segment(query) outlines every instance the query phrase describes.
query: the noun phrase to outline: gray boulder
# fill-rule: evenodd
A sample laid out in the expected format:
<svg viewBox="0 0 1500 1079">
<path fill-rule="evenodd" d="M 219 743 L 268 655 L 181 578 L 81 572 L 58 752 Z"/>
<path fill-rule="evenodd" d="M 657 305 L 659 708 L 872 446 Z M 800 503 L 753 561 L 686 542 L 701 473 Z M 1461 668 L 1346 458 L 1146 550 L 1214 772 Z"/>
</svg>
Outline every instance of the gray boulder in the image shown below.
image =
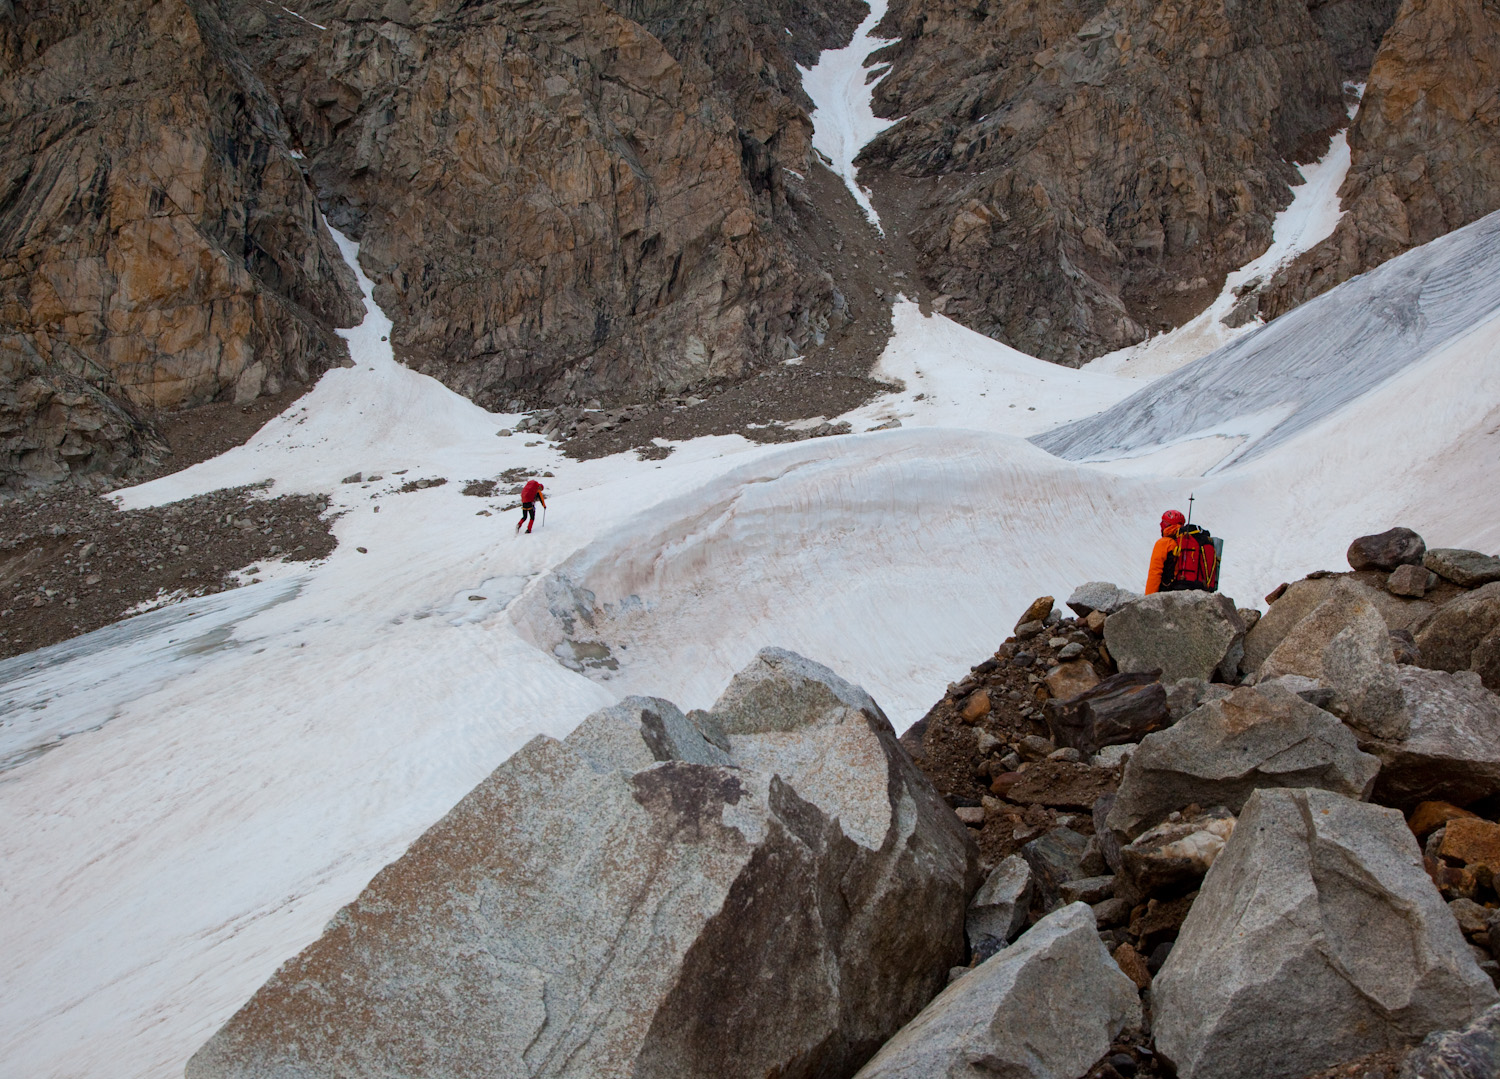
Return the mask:
<svg viewBox="0 0 1500 1079">
<path fill-rule="evenodd" d="M 1298 1079 L 1321 1069 L 1370 1052 L 1413 1044 L 1433 1030 L 1462 1026 L 1499 999 L 1425 872 L 1415 839 L 1398 812 L 1315 789 L 1258 790 L 1249 799 L 1230 840 L 1214 863 L 1153 986 L 1153 1019 L 1157 1050 L 1175 1065 L 1181 1079 Z"/>
<path fill-rule="evenodd" d="M 1106 871 L 1108 867 L 1102 854 L 1089 838 L 1065 826 L 1057 826 L 1022 847 L 1021 855 L 1031 869 L 1033 886 L 1041 909 L 1045 911 L 1055 907 L 1061 901 L 1061 886 L 1067 882 L 1097 875 Z"/>
<path fill-rule="evenodd" d="M 1212 683 L 1201 679 L 1189 678 L 1179 680 L 1166 690 L 1166 704 L 1171 722 L 1176 722 L 1184 718 L 1208 700 L 1222 699 L 1233 691 L 1233 687 L 1220 683 Z"/>
<path fill-rule="evenodd" d="M 1359 622 L 1343 629 L 1324 647 L 1321 658 L 1323 681 L 1334 692 L 1330 708 L 1359 730 L 1377 738 L 1403 738 L 1408 729 L 1403 693 L 1390 635 L 1377 615 L 1373 620 Z"/>
<path fill-rule="evenodd" d="M 1258 671 L 1267 657 L 1296 625 L 1322 603 L 1332 591 L 1337 578 L 1313 578 L 1294 582 L 1274 601 L 1256 624 L 1247 631 L 1241 667 L 1244 672 Z"/>
<path fill-rule="evenodd" d="M 1098 936 L 1093 911 L 1076 902 L 1042 919 L 1010 947 L 992 957 L 946 989 L 896 1035 L 857 1074 L 855 1079 L 976 1079 L 980 1076 L 1003 1076 L 1012 1079 L 1077 1079 L 1108 1051 L 1111 1041 L 1122 1029 L 1139 1025 L 1142 1015 L 1136 987 L 1111 958 Z"/>
<path fill-rule="evenodd" d="M 1449 673 L 1407 666 L 1398 668 L 1403 697 L 1405 737 L 1398 740 L 1363 739 L 1362 747 L 1380 759 L 1381 769 L 1374 795 L 1383 803 L 1408 808 L 1427 800 L 1445 801 L 1462 806 L 1500 792 L 1500 698 L 1483 687 L 1478 675 L 1472 672 Z"/>
<path fill-rule="evenodd" d="M 1246 628 L 1231 599 L 1216 593 L 1187 591 L 1156 593 L 1124 607 L 1107 617 L 1104 630 L 1106 644 L 1120 671 L 1130 673 L 1161 670 L 1161 680 L 1168 685 L 1183 678 L 1234 680 L 1237 676 Z"/>
<path fill-rule="evenodd" d="M 1464 1029 L 1431 1033 L 1403 1060 L 1397 1079 L 1491 1079 L 1500 1074 L 1500 1004 L 1488 1009 Z"/>
<path fill-rule="evenodd" d="M 971 902 L 966 917 L 965 930 L 971 949 L 979 950 L 987 938 L 1002 945 L 1010 941 L 1025 927 L 1033 893 L 1032 872 L 1027 862 L 1018 855 L 1009 855 L 991 872 Z"/>
<path fill-rule="evenodd" d="M 1425 543 L 1419 534 L 1409 528 L 1395 527 L 1383 533 L 1361 537 L 1352 542 L 1347 552 L 1348 563 L 1354 570 L 1375 569 L 1390 571 L 1401 565 L 1420 564 L 1426 549 Z"/>
<path fill-rule="evenodd" d="M 1343 633 L 1350 633 L 1358 643 L 1369 650 L 1390 652 L 1387 625 L 1374 601 L 1377 591 L 1352 580 L 1338 579 L 1327 592 L 1323 600 L 1290 628 L 1256 670 L 1260 680 L 1293 674 L 1324 681 L 1323 653 L 1333 639 Z"/>
<path fill-rule="evenodd" d="M 1438 548 L 1427 551 L 1423 561 L 1424 566 L 1445 579 L 1465 588 L 1472 588 L 1500 581 L 1500 557 L 1488 556 L 1476 551 L 1461 549 Z"/>
<path fill-rule="evenodd" d="M 1375 757 L 1360 751 L 1354 733 L 1336 718 L 1281 687 L 1241 687 L 1222 700 L 1210 701 L 1168 730 L 1146 736 L 1127 763 L 1106 824 L 1125 843 L 1187 805 L 1222 805 L 1235 814 L 1255 790 L 1267 787 L 1322 787 L 1357 799 L 1368 795 L 1380 766 Z"/>
<path fill-rule="evenodd" d="M 1443 605 L 1415 635 L 1420 665 L 1437 670 L 1456 671 L 1469 669 L 1473 662 L 1475 650 L 1488 636 L 1500 630 L 1500 582 L 1495 582 L 1458 596 Z"/>
<path fill-rule="evenodd" d="M 320 938 L 279 970 L 188 1063 L 189 1079 L 226 1076 L 465 1075 L 560 1076 L 641 1075 L 810 1076 L 851 1071 L 944 986 L 949 968 L 962 959 L 964 911 L 976 880 L 975 851 L 962 826 L 899 746 L 887 720 L 862 692 L 798 656 L 765 652 L 724 694 L 717 726 L 735 729 L 729 758 L 666 702 L 636 697 L 588 718 L 564 743 L 539 736 L 501 765 L 334 918 Z M 776 986 L 778 1006 L 764 1008 L 766 985 Z"/>
<path fill-rule="evenodd" d="M 1106 615 L 1112 614 L 1128 604 L 1143 598 L 1141 594 L 1122 589 L 1112 583 L 1096 581 L 1086 583 L 1075 589 L 1066 602 L 1068 607 L 1081 618 L 1096 610 Z"/>
</svg>

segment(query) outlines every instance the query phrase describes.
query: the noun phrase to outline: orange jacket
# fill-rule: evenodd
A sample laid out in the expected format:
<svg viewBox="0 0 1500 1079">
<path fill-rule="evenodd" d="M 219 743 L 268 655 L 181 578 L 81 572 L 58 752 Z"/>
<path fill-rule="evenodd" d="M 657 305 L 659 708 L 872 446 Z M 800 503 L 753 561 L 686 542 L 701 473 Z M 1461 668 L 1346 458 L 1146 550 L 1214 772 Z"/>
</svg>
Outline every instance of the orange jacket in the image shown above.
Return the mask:
<svg viewBox="0 0 1500 1079">
<path fill-rule="evenodd" d="M 1164 583 L 1162 577 L 1168 557 L 1176 553 L 1178 545 L 1176 528 L 1172 528 L 1153 545 L 1147 582 L 1143 593 L 1148 595 L 1158 592 Z"/>
</svg>

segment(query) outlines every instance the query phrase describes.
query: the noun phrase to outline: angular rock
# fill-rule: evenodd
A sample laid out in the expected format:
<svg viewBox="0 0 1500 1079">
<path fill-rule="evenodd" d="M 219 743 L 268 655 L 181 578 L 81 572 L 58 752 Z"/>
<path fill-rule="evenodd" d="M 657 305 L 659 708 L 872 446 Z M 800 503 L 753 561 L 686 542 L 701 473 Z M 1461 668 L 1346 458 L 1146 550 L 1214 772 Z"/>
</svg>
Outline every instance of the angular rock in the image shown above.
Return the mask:
<svg viewBox="0 0 1500 1079">
<path fill-rule="evenodd" d="M 1033 622 L 1042 622 L 1052 612 L 1055 599 L 1051 596 L 1043 596 L 1034 600 L 1018 620 L 1016 624 L 1016 632 L 1019 633 L 1021 627 Z"/>
<path fill-rule="evenodd" d="M 1010 947 L 992 957 L 946 989 L 894 1037 L 857 1074 L 855 1079 L 963 1079 L 980 1074 L 1033 1079 L 1076 1079 L 1108 1051 L 1111 1040 L 1123 1029 L 1141 1022 L 1141 1009 L 1135 985 L 1119 968 L 1101 944 L 1090 908 L 1077 902 L 1042 919 Z"/>
<path fill-rule="evenodd" d="M 1115 877 L 1111 875 L 1100 875 L 1064 882 L 1059 889 L 1061 899 L 1065 903 L 1081 902 L 1092 905 L 1102 902 L 1113 895 L 1115 887 Z"/>
<path fill-rule="evenodd" d="M 1435 670 L 1456 671 L 1469 669 L 1474 660 L 1474 652 L 1490 636 L 1500 630 L 1500 582 L 1494 582 L 1458 596 L 1443 605 L 1415 635 L 1421 665 Z"/>
<path fill-rule="evenodd" d="M 1084 866 L 1089 850 L 1088 838 L 1066 827 L 1056 827 L 1022 847 L 1021 855 L 1032 870 L 1033 885 L 1042 910 L 1048 910 L 1060 901 L 1060 886 L 1067 881 L 1080 879 L 1092 875 Z"/>
<path fill-rule="evenodd" d="M 981 689 L 970 694 L 966 699 L 961 710 L 961 717 L 964 721 L 972 723 L 990 712 L 991 708 L 991 703 L 987 690 Z"/>
<path fill-rule="evenodd" d="M 716 748 L 661 702 L 636 697 L 584 722 L 567 743 L 538 736 L 503 764 L 374 880 L 303 953 L 290 961 L 189 1061 L 187 1076 L 431 1075 L 492 1074 L 500 1060 L 509 1074 L 544 1076 L 616 1074 L 813 1075 L 852 1069 L 931 997 L 963 954 L 962 926 L 975 853 L 957 820 L 898 745 L 888 723 L 865 694 L 799 656 L 763 652 L 719 701 L 733 740 L 732 766 L 648 759 L 665 750 L 712 758 Z M 768 978 L 780 987 L 786 1007 L 758 1008 Z M 643 724 L 638 737 L 627 729 L 633 715 Z"/>
<path fill-rule="evenodd" d="M 1122 971 L 1141 989 L 1149 988 L 1153 979 L 1145 958 L 1128 943 L 1123 943 L 1114 950 L 1113 958 Z"/>
<path fill-rule="evenodd" d="M 1175 1064 L 1182 1079 L 1295 1079 L 1368 1052 L 1412 1044 L 1434 1030 L 1460 1026 L 1500 999 L 1423 871 L 1415 841 L 1398 812 L 1313 789 L 1256 791 L 1247 802 L 1234 833 L 1209 874 L 1153 987 L 1153 1016 L 1157 1050 Z"/>
<path fill-rule="evenodd" d="M 1355 570 L 1374 569 L 1389 571 L 1403 565 L 1420 565 L 1426 549 L 1425 543 L 1420 535 L 1411 529 L 1397 526 L 1382 533 L 1360 537 L 1353 541 L 1347 551 L 1348 564 Z"/>
<path fill-rule="evenodd" d="M 1500 1004 L 1489 1008 L 1462 1030 L 1441 1031 L 1430 1034 L 1402 1062 L 1396 1079 L 1491 1079 L 1500 1073 Z"/>
<path fill-rule="evenodd" d="M 1365 623 L 1349 626 L 1334 636 L 1322 652 L 1322 679 L 1334 692 L 1331 708 L 1359 730 L 1376 738 L 1395 739 L 1404 738 L 1408 731 L 1404 697 L 1388 631 L 1378 616 Z"/>
<path fill-rule="evenodd" d="M 1401 741 L 1362 740 L 1362 747 L 1380 760 L 1381 768 L 1374 795 L 1381 803 L 1406 808 L 1423 801 L 1440 800 L 1463 806 L 1500 792 L 1500 699 L 1485 689 L 1473 672 L 1447 673 L 1403 665 L 1399 670 L 1408 734 Z"/>
<path fill-rule="evenodd" d="M 1209 702 L 1169 729 L 1147 736 L 1127 763 L 1107 826 L 1123 840 L 1132 839 L 1188 804 L 1222 805 L 1236 814 L 1254 790 L 1267 787 L 1321 787 L 1355 798 L 1367 797 L 1380 766 L 1376 758 L 1359 750 L 1353 732 L 1333 716 L 1280 688 L 1239 688 L 1223 700 Z"/>
<path fill-rule="evenodd" d="M 1144 896 L 1167 890 L 1185 890 L 1201 881 L 1234 831 L 1236 818 L 1224 808 L 1217 807 L 1186 819 L 1168 820 L 1148 830 L 1121 849 L 1121 874 L 1135 894 Z"/>
<path fill-rule="evenodd" d="M 1476 551 L 1461 549 L 1439 548 L 1428 551 L 1423 560 L 1423 565 L 1445 579 L 1466 588 L 1473 588 L 1500 581 L 1500 557 L 1488 556 Z"/>
<path fill-rule="evenodd" d="M 1500 868 L 1500 824 L 1476 817 L 1462 817 L 1449 820 L 1444 829 L 1444 835 L 1438 847 L 1439 856 L 1452 861 L 1456 861 L 1471 868 L 1486 867 L 1493 873 Z"/>
<path fill-rule="evenodd" d="M 1358 640 L 1372 650 L 1389 649 L 1387 625 L 1374 601 L 1375 590 L 1354 581 L 1338 579 L 1327 591 L 1325 598 L 1303 618 L 1290 628 L 1256 670 L 1261 680 L 1296 674 L 1319 681 L 1324 680 L 1323 653 L 1333 639 L 1343 633 L 1352 632 Z"/>
<path fill-rule="evenodd" d="M 1066 700 L 1049 700 L 1042 710 L 1056 742 L 1093 755 L 1106 746 L 1135 742 L 1148 733 L 1168 726 L 1171 721 L 1166 690 L 1157 679 L 1157 671 L 1117 674 Z"/>
<path fill-rule="evenodd" d="M 1387 581 L 1387 590 L 1395 595 L 1413 598 L 1422 598 L 1435 583 L 1436 575 L 1421 565 L 1406 564 L 1397 567 L 1390 575 Z"/>
<path fill-rule="evenodd" d="M 1272 602 L 1264 615 L 1246 634 L 1241 669 L 1246 672 L 1258 671 L 1266 659 L 1291 630 L 1326 599 L 1336 583 L 1337 578 L 1313 578 L 1294 582 L 1286 586 L 1284 592 Z"/>
<path fill-rule="evenodd" d="M 1236 680 L 1246 631 L 1232 600 L 1216 593 L 1184 591 L 1155 593 L 1125 607 L 1107 618 L 1104 632 L 1106 644 L 1120 671 L 1126 673 L 1160 670 L 1162 681 L 1169 684 L 1184 678 Z"/>
<path fill-rule="evenodd" d="M 1143 598 L 1141 594 L 1122 589 L 1110 582 L 1087 582 L 1076 588 L 1065 603 L 1081 618 L 1097 611 L 1106 616 L 1112 614 L 1127 604 Z"/>
<path fill-rule="evenodd" d="M 1476 815 L 1467 810 L 1442 801 L 1425 801 L 1416 805 L 1409 815 L 1407 823 L 1419 841 L 1424 840 L 1432 832 L 1443 827 L 1451 820 L 1463 818 L 1472 818 Z"/>
<path fill-rule="evenodd" d="M 1291 692 L 1309 703 L 1326 710 L 1334 700 L 1334 691 L 1317 680 L 1300 675 L 1290 674 L 1257 681 L 1257 687 L 1263 689 L 1278 686 Z"/>
<path fill-rule="evenodd" d="M 1168 711 L 1172 722 L 1180 720 L 1195 710 L 1205 701 L 1220 699 L 1229 695 L 1233 691 L 1233 687 L 1220 683 L 1213 683 L 1200 679 L 1191 678 L 1179 680 L 1168 689 L 1166 694 Z"/>
<path fill-rule="evenodd" d="M 966 916 L 965 932 L 971 948 L 978 949 L 985 937 L 1004 945 L 1025 928 L 1033 893 L 1032 873 L 1029 864 L 1018 855 L 1009 855 L 991 872 L 970 903 Z"/>
<path fill-rule="evenodd" d="M 1045 677 L 1045 683 L 1054 700 L 1063 700 L 1073 698 L 1098 685 L 1100 681 L 1099 677 L 1092 664 L 1085 660 L 1074 660 L 1062 663 L 1050 670 Z M 1071 644 L 1067 648 L 1079 647 Z"/>
</svg>

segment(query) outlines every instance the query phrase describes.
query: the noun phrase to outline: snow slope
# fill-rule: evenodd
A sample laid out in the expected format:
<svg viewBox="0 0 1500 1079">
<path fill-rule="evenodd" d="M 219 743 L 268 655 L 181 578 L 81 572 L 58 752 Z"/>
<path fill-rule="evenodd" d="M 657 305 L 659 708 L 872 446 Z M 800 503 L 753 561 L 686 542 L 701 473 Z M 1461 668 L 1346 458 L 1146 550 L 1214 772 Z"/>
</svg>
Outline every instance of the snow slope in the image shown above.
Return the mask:
<svg viewBox="0 0 1500 1079">
<path fill-rule="evenodd" d="M 1075 461 L 1137 456 L 1214 433 L 1243 438 L 1231 455 L 1212 466 L 1222 469 L 1229 460 L 1251 461 L 1335 415 L 1407 367 L 1427 359 L 1500 313 L 1500 213 L 1496 213 L 1388 262 L 1311 301 L 1204 358 L 1167 375 L 1098 415 L 1068 424 L 1034 439 L 1044 450 Z M 1415 415 L 1432 402 L 1466 394 L 1462 385 L 1449 384 L 1406 404 L 1405 413 Z"/>
</svg>

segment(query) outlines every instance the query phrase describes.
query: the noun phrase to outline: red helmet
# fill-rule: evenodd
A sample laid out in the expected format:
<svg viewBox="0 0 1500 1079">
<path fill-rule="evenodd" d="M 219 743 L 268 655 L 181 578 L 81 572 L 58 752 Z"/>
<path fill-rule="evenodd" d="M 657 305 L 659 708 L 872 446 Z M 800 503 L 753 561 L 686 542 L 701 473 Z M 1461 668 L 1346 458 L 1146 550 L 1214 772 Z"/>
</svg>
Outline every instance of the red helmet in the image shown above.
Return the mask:
<svg viewBox="0 0 1500 1079">
<path fill-rule="evenodd" d="M 1161 522 L 1161 527 L 1163 531 L 1170 527 L 1181 527 L 1186 523 L 1186 519 L 1181 512 L 1174 510 L 1168 510 L 1162 515 Z"/>
</svg>

